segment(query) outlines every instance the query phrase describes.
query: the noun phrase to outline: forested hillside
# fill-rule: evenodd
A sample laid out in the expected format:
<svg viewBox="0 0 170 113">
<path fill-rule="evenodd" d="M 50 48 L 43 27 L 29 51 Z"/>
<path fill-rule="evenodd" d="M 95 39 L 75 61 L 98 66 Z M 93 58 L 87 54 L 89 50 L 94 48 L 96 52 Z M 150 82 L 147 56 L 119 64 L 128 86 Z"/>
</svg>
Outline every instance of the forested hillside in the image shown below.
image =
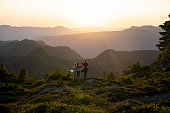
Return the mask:
<svg viewBox="0 0 170 113">
<path fill-rule="evenodd" d="M 89 66 L 89 76 L 92 77 L 98 77 L 102 75 L 103 75 L 103 73 L 109 72 L 111 69 L 115 75 L 118 75 L 123 73 L 123 69 L 124 70 L 128 69 L 129 66 L 137 62 L 138 62 L 142 65 L 148 65 L 152 63 L 156 60 L 157 56 L 162 52 L 155 50 L 147 50 L 129 51 L 116 51 L 112 49 L 110 49 L 103 52 L 93 59 L 90 59 L 88 60 L 90 65 Z M 98 76 L 95 76 L 96 75 Z"/>
<path fill-rule="evenodd" d="M 36 41 L 25 39 L 26 40 L 16 41 L 1 41 L 0 44 L 0 56 L 21 56 L 32 55 L 31 54 L 32 51 L 34 54 L 32 54 L 33 56 L 36 53 L 37 55 L 39 51 L 36 49 L 41 49 L 49 55 L 57 56 L 58 57 L 68 59 L 81 59 L 82 57 L 80 55 L 70 48 L 65 46 L 60 46 L 54 47 L 47 45 L 42 41 Z"/>
<path fill-rule="evenodd" d="M 10 72 L 14 71 L 17 73 L 19 72 L 19 68 L 25 63 L 28 69 L 29 69 L 29 73 L 32 74 L 36 75 L 40 78 L 41 78 L 46 74 L 51 72 L 56 69 L 56 67 L 60 66 L 61 67 L 67 72 L 68 72 L 73 68 L 73 64 L 78 62 L 82 62 L 85 60 L 80 55 L 70 48 L 65 46 L 61 46 L 53 47 L 46 44 L 42 41 L 36 41 L 30 40 L 24 39 L 26 40 L 16 41 L 1 41 L 0 44 L 0 63 L 4 64 L 8 69 Z M 112 49 L 103 52 L 96 57 L 92 59 L 87 59 L 89 63 L 89 72 L 88 77 L 100 77 L 104 74 L 102 73 L 112 70 L 116 75 L 120 74 L 131 65 L 138 61 L 143 65 L 151 64 L 156 58 L 160 52 L 155 50 L 149 50 L 127 51 L 115 51 Z"/>
<path fill-rule="evenodd" d="M 55 67 L 62 67 L 65 71 L 69 72 L 74 62 L 78 60 L 76 59 L 82 59 L 82 57 L 77 53 L 75 51 L 68 47 L 63 46 L 53 47 L 46 45 L 44 42 L 40 41 L 27 40 L 24 40 L 20 41 L 1 41 L 0 46 L 0 63 L 5 65 L 9 70 L 10 72 L 14 71 L 14 72 L 18 73 L 20 68 L 24 63 L 26 64 L 30 74 L 36 75 L 37 77 L 41 78 L 46 74 L 51 72 L 57 68 Z"/>
</svg>

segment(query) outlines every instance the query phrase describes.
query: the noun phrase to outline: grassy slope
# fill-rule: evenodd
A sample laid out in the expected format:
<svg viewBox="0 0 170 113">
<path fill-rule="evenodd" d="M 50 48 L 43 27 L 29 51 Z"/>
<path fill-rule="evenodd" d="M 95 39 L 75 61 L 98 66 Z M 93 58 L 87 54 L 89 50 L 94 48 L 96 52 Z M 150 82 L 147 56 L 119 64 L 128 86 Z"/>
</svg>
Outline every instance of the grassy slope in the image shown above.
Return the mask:
<svg viewBox="0 0 170 113">
<path fill-rule="evenodd" d="M 1 99 L 3 94 L 7 94 L 5 98 L 8 96 L 8 100 L 3 105 L 2 103 L 0 107 L 5 110 L 11 110 L 10 112 L 15 109 L 19 111 L 16 112 L 56 112 L 58 111 L 63 112 L 110 112 L 117 111 L 121 112 L 130 110 L 139 111 L 142 109 L 145 110 L 155 110 L 155 108 L 158 112 L 162 111 L 165 112 L 170 109 L 166 104 L 170 101 L 159 103 L 161 102 L 155 102 L 147 103 L 141 102 L 134 100 L 133 101 L 134 97 L 140 97 L 149 96 L 162 93 L 169 91 L 170 76 L 166 75 L 160 78 L 153 75 L 149 77 L 134 78 L 131 74 L 127 76 L 120 76 L 113 79 L 90 79 L 86 81 L 84 80 L 72 80 L 64 81 L 56 80 L 48 82 L 43 80 L 35 82 L 26 82 L 23 86 L 19 86 L 15 89 L 5 92 L 1 93 Z M 111 87 L 114 82 L 119 86 Z M 18 89 L 24 89 L 24 92 L 22 92 Z M 11 100 L 14 96 L 16 100 Z M 146 107 L 150 105 L 150 108 Z M 131 99 L 133 100 L 126 100 Z M 156 74 L 159 75 L 159 73 Z"/>
</svg>

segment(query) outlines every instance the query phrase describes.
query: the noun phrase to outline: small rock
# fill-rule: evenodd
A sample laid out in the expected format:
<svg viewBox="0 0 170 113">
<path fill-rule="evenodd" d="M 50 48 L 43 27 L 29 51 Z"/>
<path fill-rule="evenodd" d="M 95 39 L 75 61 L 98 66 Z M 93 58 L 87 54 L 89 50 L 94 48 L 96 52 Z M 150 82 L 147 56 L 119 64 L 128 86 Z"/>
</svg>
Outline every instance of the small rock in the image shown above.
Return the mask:
<svg viewBox="0 0 170 113">
<path fill-rule="evenodd" d="M 68 90 L 68 88 L 66 87 L 62 88 L 57 88 L 54 90 L 59 91 L 63 92 Z"/>
<path fill-rule="evenodd" d="M 0 82 L 0 86 L 4 85 L 3 84 L 3 82 Z"/>
<path fill-rule="evenodd" d="M 67 91 L 68 89 L 69 88 L 65 87 L 60 89 L 59 90 L 63 92 L 63 91 Z"/>
<path fill-rule="evenodd" d="M 39 92 L 41 96 L 44 92 L 42 91 L 41 91 Z"/>
<path fill-rule="evenodd" d="M 89 80 L 86 81 L 90 84 L 93 84 L 93 79 L 91 79 Z"/>
<path fill-rule="evenodd" d="M 140 101 L 132 99 L 126 99 L 125 101 L 129 103 L 133 102 L 140 103 Z"/>
<path fill-rule="evenodd" d="M 120 86 L 114 83 L 111 83 L 113 84 L 109 87 L 118 87 Z"/>
</svg>

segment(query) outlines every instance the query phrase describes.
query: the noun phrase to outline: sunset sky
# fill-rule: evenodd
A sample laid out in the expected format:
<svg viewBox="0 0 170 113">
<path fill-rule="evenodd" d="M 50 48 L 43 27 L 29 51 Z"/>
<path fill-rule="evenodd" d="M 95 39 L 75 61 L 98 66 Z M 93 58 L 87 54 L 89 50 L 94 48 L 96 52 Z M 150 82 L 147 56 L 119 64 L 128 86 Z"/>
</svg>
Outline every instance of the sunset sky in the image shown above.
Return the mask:
<svg viewBox="0 0 170 113">
<path fill-rule="evenodd" d="M 161 24 L 168 19 L 168 15 L 170 12 L 170 0 L 0 0 L 0 25 L 24 26 L 42 26 L 47 27 L 64 26 L 70 28 L 84 27 L 88 26 L 103 27 L 107 27 L 116 29 L 117 28 L 124 28 L 132 26 L 153 25 L 157 26 Z"/>
</svg>

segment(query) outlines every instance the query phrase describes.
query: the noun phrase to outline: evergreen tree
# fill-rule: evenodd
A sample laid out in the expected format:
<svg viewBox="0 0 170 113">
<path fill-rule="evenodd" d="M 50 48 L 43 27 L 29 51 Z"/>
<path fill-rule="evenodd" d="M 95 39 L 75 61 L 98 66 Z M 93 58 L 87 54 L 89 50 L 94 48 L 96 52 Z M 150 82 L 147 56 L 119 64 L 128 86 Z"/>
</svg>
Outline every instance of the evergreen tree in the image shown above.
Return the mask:
<svg viewBox="0 0 170 113">
<path fill-rule="evenodd" d="M 15 81 L 17 77 L 16 73 L 12 72 L 13 73 L 9 73 L 7 69 L 5 69 L 5 67 L 2 63 L 0 66 L 0 82 L 5 82 L 6 83 L 11 82 L 15 82 Z"/>
<path fill-rule="evenodd" d="M 168 21 L 167 21 L 162 25 L 159 26 L 165 31 L 161 32 L 160 31 L 160 35 L 162 35 L 162 36 L 159 40 L 159 44 L 155 45 L 160 49 L 158 50 L 162 50 L 161 51 L 165 50 L 168 44 L 169 42 L 170 44 L 170 20 Z M 170 13 L 169 16 L 170 18 Z"/>
<path fill-rule="evenodd" d="M 161 57 L 162 62 L 166 63 L 170 63 L 170 43 L 169 43 L 166 48 L 162 54 L 162 59 Z"/>
<path fill-rule="evenodd" d="M 141 71 L 142 68 L 141 67 L 140 63 L 138 61 L 137 63 L 132 65 L 131 67 L 130 65 L 128 70 L 124 70 L 124 74 L 136 73 L 137 72 Z"/>
<path fill-rule="evenodd" d="M 0 67 L 0 72 L 1 72 L 5 71 L 5 67 L 2 63 Z"/>
<path fill-rule="evenodd" d="M 107 73 L 108 74 L 104 76 L 106 79 L 111 80 L 115 79 L 115 76 L 112 70 L 111 70 Z"/>
<path fill-rule="evenodd" d="M 169 43 L 163 52 L 159 55 L 157 60 L 156 60 L 154 64 L 161 64 L 166 63 L 170 64 L 170 43 Z"/>
<path fill-rule="evenodd" d="M 5 82 L 6 82 L 7 77 L 8 75 L 8 71 L 6 70 L 4 65 L 2 64 L 1 63 L 0 70 L 0 81 Z"/>
<path fill-rule="evenodd" d="M 29 75 L 28 74 L 28 70 L 26 68 L 25 62 L 24 65 L 21 67 L 18 79 L 19 79 L 20 82 L 25 82 L 23 81 L 27 80 Z"/>
</svg>

